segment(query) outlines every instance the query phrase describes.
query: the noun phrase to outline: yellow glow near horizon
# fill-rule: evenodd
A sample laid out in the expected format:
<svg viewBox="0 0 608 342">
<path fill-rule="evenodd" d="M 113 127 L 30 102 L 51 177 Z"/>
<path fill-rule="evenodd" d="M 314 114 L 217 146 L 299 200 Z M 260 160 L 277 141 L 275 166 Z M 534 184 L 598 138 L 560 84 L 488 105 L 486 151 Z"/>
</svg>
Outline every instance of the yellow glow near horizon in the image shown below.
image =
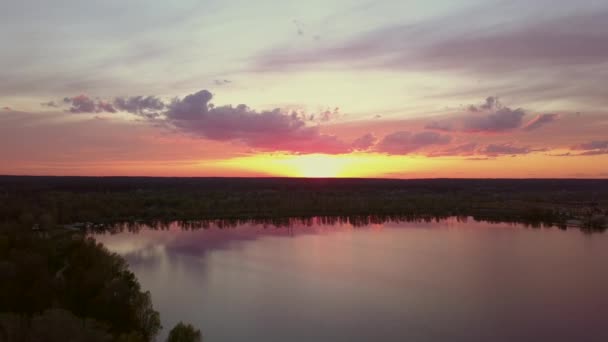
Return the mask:
<svg viewBox="0 0 608 342">
<path fill-rule="evenodd" d="M 233 168 L 262 173 L 274 176 L 317 178 L 325 178 L 374 177 L 390 175 L 391 173 L 414 172 L 419 171 L 424 162 L 423 158 L 388 156 L 376 154 L 359 154 L 337 155 L 315 154 L 303 155 L 273 154 L 261 154 L 218 161 L 214 165 L 224 168 Z"/>
<path fill-rule="evenodd" d="M 576 177 L 598 177 L 608 162 L 608 155 L 595 158 L 575 157 L 568 159 L 552 157 L 542 154 L 531 154 L 514 158 L 509 156 L 488 160 L 469 160 L 465 157 L 446 157 L 432 158 L 421 156 L 394 156 L 372 153 L 357 153 L 341 155 L 312 154 L 304 155 L 262 153 L 258 154 L 216 161 L 200 162 L 197 167 L 204 169 L 221 170 L 232 175 L 253 176 L 301 177 L 312 178 L 366 178 L 370 177 L 385 178 L 483 178 L 491 175 L 495 178 L 563 178 L 572 177 L 573 170 L 567 167 L 574 165 L 582 167 L 587 172 Z"/>
<path fill-rule="evenodd" d="M 325 155 L 306 155 L 293 158 L 288 158 L 280 160 L 279 163 L 283 165 L 285 169 L 293 170 L 293 176 L 314 178 L 333 177 L 340 177 L 348 167 L 350 161 L 343 158 L 337 158 Z"/>
</svg>

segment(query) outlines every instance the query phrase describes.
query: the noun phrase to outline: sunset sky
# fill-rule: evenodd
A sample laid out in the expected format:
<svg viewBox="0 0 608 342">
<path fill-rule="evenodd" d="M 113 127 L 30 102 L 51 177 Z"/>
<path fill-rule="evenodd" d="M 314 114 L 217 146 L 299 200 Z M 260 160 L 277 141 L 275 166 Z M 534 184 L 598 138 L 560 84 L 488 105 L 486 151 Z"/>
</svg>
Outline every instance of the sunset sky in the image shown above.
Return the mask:
<svg viewBox="0 0 608 342">
<path fill-rule="evenodd" d="M 129 0 L 86 1 L 82 0 L 6 0 L 0 4 L 0 174 L 47 175 L 244 176 L 433 178 L 438 177 L 516 177 L 608 178 L 608 1 L 583 0 L 449 0 L 332 0 L 285 1 L 273 0 Z"/>
</svg>

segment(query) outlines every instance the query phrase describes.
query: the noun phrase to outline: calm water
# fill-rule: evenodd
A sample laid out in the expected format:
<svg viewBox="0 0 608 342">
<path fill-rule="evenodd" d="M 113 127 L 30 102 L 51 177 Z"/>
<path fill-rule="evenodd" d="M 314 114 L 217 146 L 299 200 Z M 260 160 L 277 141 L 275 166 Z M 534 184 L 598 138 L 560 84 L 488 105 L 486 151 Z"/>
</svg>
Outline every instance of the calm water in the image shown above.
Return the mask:
<svg viewBox="0 0 608 342">
<path fill-rule="evenodd" d="M 190 322 L 202 330 L 206 341 L 538 341 L 608 341 L 608 234 L 584 234 L 577 230 L 532 229 L 509 225 L 448 220 L 440 223 L 387 223 L 355 228 L 347 224 L 306 226 L 296 224 L 291 229 L 244 224 L 235 228 L 183 230 L 175 223 L 166 230 L 143 229 L 138 232 L 95 235 L 111 250 L 124 256 L 144 287 L 152 292 L 155 307 L 160 311 L 164 327 L 170 328 L 179 320 Z"/>
</svg>

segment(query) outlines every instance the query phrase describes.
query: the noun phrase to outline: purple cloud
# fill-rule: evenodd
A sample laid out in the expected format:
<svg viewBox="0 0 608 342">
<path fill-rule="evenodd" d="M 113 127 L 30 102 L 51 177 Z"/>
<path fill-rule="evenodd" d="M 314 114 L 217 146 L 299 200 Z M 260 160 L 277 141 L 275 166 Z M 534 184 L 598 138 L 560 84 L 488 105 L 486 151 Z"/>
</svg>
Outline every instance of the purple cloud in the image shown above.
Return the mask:
<svg viewBox="0 0 608 342">
<path fill-rule="evenodd" d="M 510 70 L 526 69 L 532 66 L 546 67 L 564 65 L 599 64 L 608 61 L 608 10 L 594 13 L 582 13 L 546 20 L 535 20 L 531 22 L 523 22 L 518 26 L 508 29 L 476 32 L 460 37 L 440 41 L 424 51 L 418 56 L 423 64 L 439 68 L 466 68 L 483 71 Z"/>
<path fill-rule="evenodd" d="M 489 144 L 479 152 L 488 156 L 513 155 L 517 155 L 528 154 L 535 151 L 528 146 L 517 146 L 510 144 Z"/>
<path fill-rule="evenodd" d="M 608 140 L 597 140 L 573 146 L 569 149 L 576 151 L 583 151 L 576 154 L 567 154 L 570 156 L 590 156 L 603 155 L 608 154 Z"/>
<path fill-rule="evenodd" d="M 65 97 L 63 102 L 70 105 L 69 112 L 74 113 L 97 113 L 104 112 L 115 113 L 116 111 L 112 104 L 104 101 L 96 101 L 85 95 L 79 95 L 74 97 Z"/>
<path fill-rule="evenodd" d="M 464 119 L 464 131 L 469 132 L 503 132 L 519 128 L 522 124 L 523 117 L 525 116 L 525 112 L 521 109 L 517 109 L 513 110 L 507 107 L 504 107 L 488 114 L 470 116 Z"/>
<path fill-rule="evenodd" d="M 166 107 L 165 103 L 160 99 L 156 97 L 152 96 L 133 96 L 129 97 L 118 97 L 114 99 L 114 105 L 118 110 L 123 111 L 142 116 L 148 118 L 155 118 L 160 116 L 160 112 Z"/>
<path fill-rule="evenodd" d="M 608 149 L 608 140 L 600 140 L 596 141 L 593 141 L 576 145 L 570 148 L 573 150 L 589 150 L 604 149 Z"/>
<path fill-rule="evenodd" d="M 351 146 L 334 136 L 321 133 L 319 126 L 307 126 L 305 121 L 300 115 L 291 115 L 279 109 L 258 112 L 243 104 L 234 107 L 230 105 L 216 107 L 210 103 L 213 96 L 208 90 L 203 90 L 180 99 L 175 99 L 167 106 L 167 110 L 163 113 L 164 121 L 174 127 L 184 132 L 209 139 L 223 141 L 238 141 L 251 147 L 265 150 L 282 151 L 300 153 L 328 153 L 332 154 L 347 153 L 351 151 Z"/>
<path fill-rule="evenodd" d="M 465 143 L 446 149 L 430 153 L 429 155 L 430 157 L 451 156 L 466 156 L 475 155 L 477 150 L 478 144 L 474 142 Z"/>
<path fill-rule="evenodd" d="M 71 104 L 70 112 L 75 113 L 93 113 L 97 112 L 97 108 L 96 108 L 94 100 L 85 95 L 81 95 L 70 98 L 64 98 L 64 102 Z"/>
<path fill-rule="evenodd" d="M 44 102 L 39 105 L 46 107 L 58 108 L 61 106 L 54 101 L 47 101 L 49 102 Z"/>
<path fill-rule="evenodd" d="M 439 134 L 440 133 L 425 131 L 426 132 L 413 133 L 405 131 L 398 131 L 400 132 L 395 132 L 384 137 L 375 147 L 375 151 L 389 154 L 402 155 L 411 153 L 429 146 L 438 145 L 445 145 L 451 142 L 451 136 Z"/>
<path fill-rule="evenodd" d="M 445 131 L 460 131 L 472 133 L 499 133 L 514 130 L 520 128 L 523 123 L 523 119 L 526 114 L 523 109 L 512 109 L 502 105 L 497 97 L 488 97 L 482 105 L 470 105 L 466 115 L 449 119 L 438 121 L 433 121 L 425 126 L 426 129 Z M 545 124 L 541 122 L 539 125 Z"/>
<path fill-rule="evenodd" d="M 525 130 L 529 131 L 538 129 L 547 124 L 553 123 L 559 119 L 559 115 L 557 114 L 541 114 L 536 116 L 536 117 L 525 124 L 524 129 Z"/>
<path fill-rule="evenodd" d="M 522 18 L 488 27 L 478 20 L 471 20 L 469 24 L 462 23 L 462 16 L 494 16 L 499 8 L 495 5 L 482 10 L 478 9 L 470 13 L 459 13 L 442 18 L 435 18 L 414 26 L 401 24 L 374 30 L 347 41 L 313 50 L 276 48 L 258 57 L 256 68 L 260 70 L 281 70 L 314 64 L 351 62 L 376 68 L 400 69 L 467 70 L 489 73 L 526 70 L 531 67 L 550 68 L 578 65 L 601 64 L 608 61 L 608 13 L 607 9 L 591 12 L 573 12 L 569 15 L 551 18 L 537 17 L 532 20 Z M 461 29 L 449 31 L 451 27 L 448 23 Z"/>
<path fill-rule="evenodd" d="M 600 149 L 596 150 L 592 150 L 583 152 L 577 155 L 582 156 L 589 156 L 604 155 L 608 154 L 608 149 Z"/>
<path fill-rule="evenodd" d="M 369 133 L 360 137 L 353 141 L 352 146 L 353 150 L 360 151 L 365 151 L 369 149 L 377 143 L 378 139 L 376 136 L 371 133 Z"/>
<path fill-rule="evenodd" d="M 445 121 L 434 121 L 424 126 L 426 127 L 423 128 L 430 130 L 434 130 L 448 132 L 453 130 L 454 128 L 451 122 Z"/>
</svg>

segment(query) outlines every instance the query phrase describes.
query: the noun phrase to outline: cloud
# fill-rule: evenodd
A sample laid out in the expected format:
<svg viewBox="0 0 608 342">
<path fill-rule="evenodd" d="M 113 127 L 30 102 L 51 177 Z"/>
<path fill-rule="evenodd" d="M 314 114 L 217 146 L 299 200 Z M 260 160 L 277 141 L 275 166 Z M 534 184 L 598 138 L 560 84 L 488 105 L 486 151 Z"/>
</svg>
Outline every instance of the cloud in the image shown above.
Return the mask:
<svg viewBox="0 0 608 342">
<path fill-rule="evenodd" d="M 525 130 L 529 131 L 538 129 L 547 124 L 553 123 L 559 119 L 559 115 L 557 114 L 541 114 L 536 116 L 536 117 L 525 124 L 524 129 Z"/>
<path fill-rule="evenodd" d="M 360 151 L 365 151 L 369 149 L 377 143 L 378 139 L 376 136 L 371 133 L 369 133 L 357 138 L 354 142 L 353 140 L 352 146 L 353 150 Z"/>
<path fill-rule="evenodd" d="M 97 104 L 97 108 L 98 112 L 104 112 L 115 113 L 116 111 L 116 110 L 112 104 L 107 102 L 101 101 L 100 100 Z"/>
<path fill-rule="evenodd" d="M 61 106 L 54 101 L 47 101 L 49 102 L 44 102 L 39 105 L 46 107 L 58 108 Z"/>
<path fill-rule="evenodd" d="M 582 156 L 589 156 L 604 155 L 608 154 L 608 149 L 600 149 L 596 150 L 592 150 L 583 152 L 577 155 Z"/>
<path fill-rule="evenodd" d="M 70 112 L 75 113 L 93 113 L 97 112 L 96 106 L 94 101 L 85 95 L 80 95 L 72 98 L 67 98 L 69 97 L 64 98 L 64 102 L 71 104 Z"/>
<path fill-rule="evenodd" d="M 551 19 L 541 19 L 528 22 L 520 22 L 518 26 L 506 27 L 501 30 L 480 31 L 439 41 L 423 51 L 418 57 L 425 64 L 438 68 L 464 68 L 485 72 L 492 72 L 497 70 L 510 71 L 525 69 L 535 66 L 546 68 L 566 65 L 599 64 L 608 61 L 608 47 L 605 43 L 608 38 L 608 10 L 594 13 L 578 13 Z"/>
<path fill-rule="evenodd" d="M 589 150 L 604 149 L 608 149 L 608 140 L 596 140 L 598 141 L 593 141 L 576 145 L 570 148 L 573 150 Z"/>
<path fill-rule="evenodd" d="M 464 123 L 464 131 L 471 132 L 503 132 L 519 128 L 522 124 L 523 117 L 525 116 L 525 112 L 521 109 L 517 109 L 513 110 L 507 107 L 505 107 L 487 114 L 470 116 L 465 118 Z"/>
<path fill-rule="evenodd" d="M 493 96 L 489 96 L 491 97 L 487 97 L 484 103 L 478 106 L 474 105 L 470 105 L 468 108 L 468 111 L 476 113 L 477 112 L 479 112 L 483 110 L 490 111 L 488 110 L 500 109 L 502 106 L 498 98 Z"/>
<path fill-rule="evenodd" d="M 232 83 L 230 80 L 224 79 L 216 79 L 212 82 L 217 86 L 220 86 Z"/>
<path fill-rule="evenodd" d="M 152 96 L 133 96 L 129 97 L 116 97 L 114 100 L 114 105 L 117 109 L 121 111 L 125 111 L 130 113 L 135 114 L 148 118 L 155 118 L 160 116 L 160 112 L 166 107 L 165 103 L 160 99 L 156 97 Z"/>
<path fill-rule="evenodd" d="M 547 149 L 539 148 L 533 148 L 529 146 L 518 146 L 512 143 L 492 143 L 485 145 L 480 145 L 475 142 L 469 142 L 445 149 L 432 152 L 427 155 L 429 157 L 456 156 L 471 156 L 466 160 L 485 160 L 492 158 L 503 156 L 508 156 L 523 155 L 540 151 L 544 151 Z"/>
<path fill-rule="evenodd" d="M 528 146 L 516 146 L 512 144 L 489 144 L 479 152 L 488 156 L 513 155 L 517 155 L 528 154 L 536 150 L 532 149 Z"/>
<path fill-rule="evenodd" d="M 102 101 L 96 101 L 85 95 L 79 95 L 74 97 L 65 97 L 63 102 L 70 105 L 69 112 L 74 113 L 97 113 L 104 112 L 115 113 L 116 111 L 112 104 Z"/>
<path fill-rule="evenodd" d="M 573 156 L 575 155 L 570 152 L 564 152 L 566 153 L 554 154 L 548 154 L 549 156 L 560 157 L 564 157 Z"/>
<path fill-rule="evenodd" d="M 468 12 L 458 11 L 444 17 L 435 17 L 414 26 L 407 24 L 398 24 L 368 31 L 348 40 L 314 49 L 290 48 L 278 47 L 258 56 L 256 68 L 263 70 L 280 70 L 324 63 L 351 63 L 377 68 L 396 69 L 465 70 L 483 73 L 510 72 L 535 68 L 553 69 L 565 66 L 600 64 L 608 62 L 608 11 L 605 7 L 594 11 L 584 11 L 584 5 L 561 14 L 552 16 L 541 13 L 542 5 L 533 12 L 529 4 L 518 10 L 507 1 L 501 6 L 496 4 L 473 9 Z M 508 21 L 496 16 L 502 10 L 512 10 L 513 18 Z M 530 15 L 515 17 L 526 9 Z M 463 17 L 472 18 L 469 22 L 463 22 Z"/>
<path fill-rule="evenodd" d="M 572 156 L 590 156 L 603 155 L 608 154 L 608 140 L 596 140 L 576 145 L 571 147 L 571 150 L 578 151 L 583 151 L 577 154 L 572 154 Z"/>
<path fill-rule="evenodd" d="M 195 136 L 218 141 L 238 141 L 254 149 L 300 153 L 328 153 L 335 154 L 351 152 L 354 147 L 334 136 L 321 133 L 319 123 L 332 120 L 340 116 L 339 108 L 328 109 L 316 115 L 276 109 L 258 112 L 243 104 L 236 106 L 216 106 L 210 102 L 214 95 L 206 89 L 180 98 L 175 98 L 168 103 L 155 96 L 137 96 L 115 97 L 113 101 L 95 100 L 85 95 L 64 98 L 63 105 L 70 105 L 68 111 L 74 113 L 95 113 L 124 111 L 138 116 L 161 127 L 168 127 Z M 363 148 L 367 142 L 362 138 L 356 141 L 357 148 Z"/>
<path fill-rule="evenodd" d="M 434 121 L 424 126 L 426 127 L 423 128 L 430 130 L 435 130 L 447 132 L 452 131 L 454 128 L 452 123 L 451 122 L 443 121 Z"/>
<path fill-rule="evenodd" d="M 478 144 L 474 142 L 468 142 L 470 143 L 465 143 L 446 149 L 438 151 L 433 152 L 429 154 L 430 157 L 451 156 L 466 156 L 475 155 L 477 150 Z"/>
<path fill-rule="evenodd" d="M 238 141 L 256 149 L 300 153 L 327 153 L 334 154 L 347 153 L 351 151 L 351 146 L 334 136 L 321 133 L 319 126 L 307 126 L 305 119 L 298 115 L 292 115 L 279 109 L 258 112 L 243 104 L 234 107 L 230 105 L 224 106 L 215 106 L 209 102 L 214 97 L 208 90 L 202 90 L 196 93 L 188 95 L 182 99 L 174 99 L 163 113 L 163 118 L 166 123 L 182 131 L 208 139 L 223 141 Z"/>
<path fill-rule="evenodd" d="M 480 105 L 470 105 L 467 109 L 467 113 L 461 116 L 442 120 L 436 120 L 426 125 L 425 129 L 444 131 L 461 131 L 471 133 L 500 133 L 517 129 L 522 126 L 523 119 L 526 114 L 523 109 L 512 109 L 502 105 L 498 98 L 492 96 L 485 99 L 485 102 Z M 541 122 L 539 125 L 545 124 Z"/>
<path fill-rule="evenodd" d="M 608 154 L 608 140 L 596 140 L 592 141 L 572 146 L 571 145 L 570 150 L 572 151 L 559 154 L 550 154 L 550 156 L 559 157 L 566 157 L 587 156 L 591 156 L 604 155 Z"/>
<path fill-rule="evenodd" d="M 404 155 L 414 152 L 429 146 L 438 145 L 444 145 L 450 143 L 452 139 L 451 136 L 440 134 L 436 132 L 424 131 L 426 132 L 413 133 L 405 131 L 399 131 L 385 136 L 375 147 L 375 151 L 389 154 Z"/>
</svg>

